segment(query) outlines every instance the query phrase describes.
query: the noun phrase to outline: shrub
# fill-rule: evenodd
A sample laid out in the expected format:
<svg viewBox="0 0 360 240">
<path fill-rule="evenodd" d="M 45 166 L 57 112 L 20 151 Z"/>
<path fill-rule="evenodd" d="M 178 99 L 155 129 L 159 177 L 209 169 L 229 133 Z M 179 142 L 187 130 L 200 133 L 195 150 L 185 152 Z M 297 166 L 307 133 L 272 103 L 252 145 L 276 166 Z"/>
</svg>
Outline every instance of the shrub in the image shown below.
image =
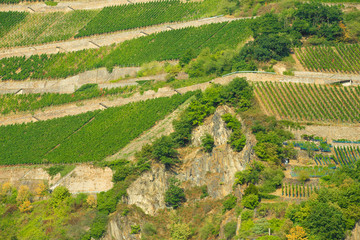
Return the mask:
<svg viewBox="0 0 360 240">
<path fill-rule="evenodd" d="M 96 239 L 100 239 L 104 233 L 105 233 L 108 219 L 108 217 L 106 214 L 102 213 L 98 213 L 95 218 L 94 222 L 92 223 L 90 232 L 91 236 L 92 237 Z"/>
<path fill-rule="evenodd" d="M 237 223 L 235 221 L 231 221 L 231 222 L 226 223 L 224 227 L 224 234 L 226 238 L 227 239 L 231 239 L 236 235 Z"/>
<path fill-rule="evenodd" d="M 242 199 L 242 202 L 243 206 L 249 209 L 255 209 L 259 204 L 259 196 L 254 194 L 250 194 L 246 196 Z"/>
<path fill-rule="evenodd" d="M 206 133 L 201 139 L 202 142 L 202 146 L 205 151 L 206 152 L 211 153 L 215 145 L 214 142 L 214 138 L 208 133 Z"/>
<path fill-rule="evenodd" d="M 177 157 L 178 153 L 174 148 L 174 143 L 171 138 L 172 137 L 166 136 L 162 136 L 153 143 L 153 146 L 152 157 L 156 160 L 162 163 L 168 168 L 169 168 L 173 165 L 179 162 L 178 158 Z"/>
<path fill-rule="evenodd" d="M 138 234 L 140 231 L 141 230 L 140 225 L 131 225 L 131 234 Z"/>
<path fill-rule="evenodd" d="M 184 194 L 184 189 L 181 188 L 177 185 L 179 185 L 179 181 L 177 179 L 173 178 L 171 178 L 170 180 L 169 178 L 170 185 L 168 189 L 165 193 L 165 202 L 167 206 L 172 207 L 175 209 L 179 207 L 181 204 L 182 203 L 186 201 L 185 192 Z"/>
<path fill-rule="evenodd" d="M 55 188 L 52 194 L 52 198 L 51 198 L 50 202 L 53 207 L 57 207 L 58 206 L 64 201 L 70 197 L 70 193 L 68 189 L 66 187 L 60 186 Z"/>
<path fill-rule="evenodd" d="M 208 196 L 209 196 L 208 189 L 206 185 L 202 185 L 204 186 L 201 186 L 201 189 L 202 193 L 200 197 L 200 199 L 202 199 Z"/>
<path fill-rule="evenodd" d="M 173 224 L 171 227 L 171 236 L 173 240 L 185 240 L 189 239 L 192 234 L 192 232 L 188 224 L 180 223 L 176 223 L 178 224 Z"/>
<path fill-rule="evenodd" d="M 147 223 L 144 224 L 142 228 L 142 233 L 146 234 L 144 235 L 152 236 L 156 234 L 157 232 L 156 228 L 152 224 L 147 222 Z"/>
<path fill-rule="evenodd" d="M 232 209 L 236 206 L 237 200 L 237 198 L 233 195 L 228 195 L 224 201 L 223 202 L 223 212 L 225 212 Z"/>
<path fill-rule="evenodd" d="M 252 218 L 254 214 L 253 210 L 246 209 L 242 211 L 241 216 L 241 220 L 244 221 L 248 220 Z"/>
</svg>

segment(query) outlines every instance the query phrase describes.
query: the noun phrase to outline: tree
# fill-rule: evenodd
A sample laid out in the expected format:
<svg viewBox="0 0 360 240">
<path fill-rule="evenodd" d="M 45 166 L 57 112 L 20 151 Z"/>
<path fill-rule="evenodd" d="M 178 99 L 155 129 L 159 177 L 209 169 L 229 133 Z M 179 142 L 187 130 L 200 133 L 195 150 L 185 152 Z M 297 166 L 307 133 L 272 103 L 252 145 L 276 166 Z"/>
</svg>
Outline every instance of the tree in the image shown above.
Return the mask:
<svg viewBox="0 0 360 240">
<path fill-rule="evenodd" d="M 165 193 L 165 202 L 167 206 L 172 207 L 175 209 L 179 207 L 181 204 L 182 203 L 186 201 L 185 192 L 184 194 L 184 189 L 183 189 L 178 186 L 180 181 L 174 178 L 170 178 L 169 181 L 170 184 L 168 189 Z"/>
<path fill-rule="evenodd" d="M 236 235 L 237 223 L 238 222 L 232 221 L 227 223 L 226 223 L 224 227 L 224 234 L 226 238 L 227 239 L 231 239 Z"/>
<path fill-rule="evenodd" d="M 21 204 L 20 204 L 19 208 L 20 212 L 24 213 L 28 212 L 32 212 L 31 211 L 33 207 L 31 205 L 30 201 L 27 200 L 25 201 Z"/>
<path fill-rule="evenodd" d="M 55 188 L 52 194 L 52 197 L 50 201 L 51 205 L 55 208 L 59 206 L 62 202 L 66 200 L 70 197 L 70 193 L 68 189 L 66 187 L 62 186 L 59 186 Z"/>
<path fill-rule="evenodd" d="M 292 228 L 291 227 L 290 234 L 285 236 L 288 238 L 286 239 L 291 240 L 307 240 L 308 238 L 307 239 L 307 234 L 304 229 L 300 226 L 296 226 Z"/>
<path fill-rule="evenodd" d="M 44 183 L 45 182 L 40 182 L 35 189 L 36 196 L 40 198 L 44 196 L 46 192 L 47 187 L 46 186 Z"/>
<path fill-rule="evenodd" d="M 182 223 L 176 223 L 171 226 L 171 234 L 172 240 L 185 240 L 189 239 L 192 234 L 192 232 L 188 224 Z"/>
<path fill-rule="evenodd" d="M 310 231 L 311 235 L 316 235 L 320 237 L 320 239 L 344 239 L 345 235 L 346 225 L 345 220 L 341 211 L 332 206 L 327 203 L 319 202 L 314 202 L 311 206 L 311 214 L 307 215 L 302 224 L 305 227 Z"/>
<path fill-rule="evenodd" d="M 236 196 L 232 195 L 228 195 L 223 202 L 223 212 L 225 212 L 232 209 L 236 206 L 237 200 Z"/>
<path fill-rule="evenodd" d="M 254 194 L 250 194 L 248 195 L 244 197 L 243 197 L 242 201 L 242 205 L 247 208 L 250 209 L 255 209 L 259 204 L 259 196 Z"/>
<path fill-rule="evenodd" d="M 95 196 L 93 195 L 89 195 L 86 200 L 87 203 L 91 208 L 95 208 L 97 206 L 97 202 Z"/>
<path fill-rule="evenodd" d="M 19 188 L 18 193 L 16 200 L 19 203 L 23 203 L 25 201 L 29 200 L 30 194 L 29 187 L 25 185 L 21 185 Z"/>
<path fill-rule="evenodd" d="M 169 136 L 162 136 L 153 143 L 153 147 L 152 156 L 154 159 L 162 163 L 168 168 L 177 163 L 178 163 L 178 153 L 174 148 L 174 144 L 172 140 Z"/>
<path fill-rule="evenodd" d="M 210 153 L 214 147 L 215 146 L 214 142 L 214 138 L 208 133 L 207 133 L 201 138 L 202 144 L 202 146 L 205 151 L 206 152 Z"/>
</svg>

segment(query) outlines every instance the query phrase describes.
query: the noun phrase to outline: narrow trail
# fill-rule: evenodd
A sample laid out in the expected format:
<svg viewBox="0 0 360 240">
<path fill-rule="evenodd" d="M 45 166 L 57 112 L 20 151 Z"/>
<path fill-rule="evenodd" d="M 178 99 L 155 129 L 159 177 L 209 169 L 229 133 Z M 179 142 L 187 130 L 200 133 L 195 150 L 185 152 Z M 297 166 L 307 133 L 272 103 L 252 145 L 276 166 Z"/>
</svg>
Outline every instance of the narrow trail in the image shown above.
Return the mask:
<svg viewBox="0 0 360 240">
<path fill-rule="evenodd" d="M 33 55 L 50 54 L 55 54 L 61 52 L 69 52 L 78 51 L 86 49 L 95 49 L 100 47 L 123 42 L 132 39 L 144 36 L 147 34 L 151 34 L 159 32 L 168 31 L 190 27 L 196 27 L 213 23 L 217 23 L 228 22 L 241 19 L 249 19 L 249 17 L 245 18 L 236 18 L 221 16 L 215 16 L 217 17 L 205 18 L 186 22 L 168 23 L 136 29 L 135 30 L 123 31 L 112 33 L 87 37 L 71 40 L 52 43 L 32 46 L 17 47 L 0 50 L 0 59 L 15 56 L 24 56 L 29 57 Z"/>
</svg>

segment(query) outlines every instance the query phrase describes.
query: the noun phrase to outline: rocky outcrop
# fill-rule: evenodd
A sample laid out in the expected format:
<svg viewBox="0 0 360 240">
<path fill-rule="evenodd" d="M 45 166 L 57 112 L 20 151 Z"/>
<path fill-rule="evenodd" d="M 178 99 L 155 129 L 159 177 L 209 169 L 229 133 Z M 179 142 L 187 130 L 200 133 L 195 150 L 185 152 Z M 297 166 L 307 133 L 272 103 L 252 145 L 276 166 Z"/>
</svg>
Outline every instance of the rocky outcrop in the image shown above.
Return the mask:
<svg viewBox="0 0 360 240">
<path fill-rule="evenodd" d="M 107 229 L 106 234 L 102 239 L 103 240 L 115 240 L 113 239 L 120 240 L 136 240 L 141 238 L 140 234 L 131 234 L 131 225 L 135 225 L 135 222 L 134 222 L 126 216 L 122 216 L 121 214 L 116 214 L 109 221 Z"/>
<path fill-rule="evenodd" d="M 82 165 L 77 165 L 73 171 L 63 177 L 59 173 L 52 177 L 42 168 L 38 167 L 4 167 L 0 168 L 0 183 L 10 182 L 14 186 L 27 185 L 30 189 L 34 189 L 40 182 L 47 182 L 50 188 L 53 189 L 57 186 L 64 186 L 68 188 L 71 193 L 79 193 L 83 192 L 88 193 L 94 193 L 103 191 L 107 191 L 113 187 L 112 176 L 113 174 L 111 168 L 101 168 L 90 165 Z"/>
<path fill-rule="evenodd" d="M 127 190 L 128 196 L 126 200 L 127 204 L 134 204 L 141 208 L 145 213 L 153 215 L 157 209 L 164 208 L 165 206 L 164 194 L 167 188 L 167 183 L 171 175 L 168 171 L 165 171 L 165 167 L 161 165 L 153 165 L 152 169 L 145 173 L 134 182 Z"/>
<path fill-rule="evenodd" d="M 204 124 L 193 130 L 192 146 L 179 150 L 182 163 L 179 167 L 172 170 L 175 172 L 165 171 L 164 167 L 160 165 L 153 166 L 152 170 L 144 174 L 133 183 L 127 190 L 128 196 L 126 200 L 127 204 L 134 204 L 141 208 L 146 214 L 155 214 L 158 209 L 165 207 L 164 197 L 167 187 L 167 182 L 170 177 L 175 175 L 180 180 L 186 183 L 187 186 L 198 186 L 207 185 L 209 194 L 212 198 L 221 199 L 233 191 L 234 176 L 237 171 L 241 171 L 245 169 L 246 165 L 250 160 L 253 154 L 253 146 L 255 143 L 254 137 L 244 127 L 243 131 L 247 136 L 247 142 L 245 148 L 240 152 L 234 152 L 227 143 L 228 139 L 231 134 L 230 130 L 226 128 L 225 122 L 221 119 L 221 115 L 228 113 L 236 114 L 230 107 L 222 106 L 217 109 L 215 113 L 204 121 Z M 201 138 L 205 133 L 209 133 L 214 137 L 215 147 L 211 153 L 205 153 L 201 148 Z"/>
<path fill-rule="evenodd" d="M 253 153 L 253 145 L 254 139 L 243 126 L 243 131 L 247 136 L 247 142 L 245 148 L 240 152 L 234 152 L 227 142 L 231 134 L 231 130 L 227 129 L 225 122 L 220 118 L 223 114 L 228 113 L 235 114 L 235 112 L 230 108 L 226 106 L 220 106 L 212 116 L 206 119 L 203 125 L 196 128 L 193 133 L 192 141 L 195 148 L 185 151 L 182 156 L 183 163 L 178 172 L 178 178 L 182 181 L 190 182 L 194 186 L 198 186 L 207 185 L 209 194 L 212 198 L 222 198 L 231 193 L 233 189 L 234 177 L 236 172 L 244 170 L 247 164 L 250 160 Z M 205 133 L 209 133 L 214 137 L 215 147 L 211 153 L 206 153 L 199 147 L 201 144 L 201 138 Z"/>
<path fill-rule="evenodd" d="M 355 226 L 351 233 L 352 234 L 345 239 L 347 240 L 360 240 L 360 223 L 358 222 Z"/>
</svg>

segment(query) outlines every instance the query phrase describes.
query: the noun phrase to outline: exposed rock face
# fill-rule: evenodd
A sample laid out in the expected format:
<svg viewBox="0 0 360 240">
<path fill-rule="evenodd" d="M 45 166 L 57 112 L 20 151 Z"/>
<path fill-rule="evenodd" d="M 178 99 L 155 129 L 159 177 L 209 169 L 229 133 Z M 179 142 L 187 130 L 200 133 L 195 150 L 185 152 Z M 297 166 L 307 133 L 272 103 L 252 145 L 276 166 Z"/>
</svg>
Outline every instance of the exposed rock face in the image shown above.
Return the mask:
<svg viewBox="0 0 360 240">
<path fill-rule="evenodd" d="M 59 173 L 52 177 L 42 168 L 36 167 L 37 168 L 17 167 L 6 167 L 0 168 L 0 183 L 10 182 L 14 186 L 26 185 L 33 189 L 41 182 L 48 182 L 50 189 L 54 189 L 57 186 L 64 186 L 68 188 L 71 193 L 89 192 L 89 193 L 93 192 L 107 191 L 112 188 L 113 184 L 112 179 L 113 174 L 111 168 L 100 168 L 89 165 L 79 165 L 71 172 L 62 178 Z"/>
<path fill-rule="evenodd" d="M 153 165 L 152 169 L 145 173 L 134 182 L 127 190 L 128 195 L 127 202 L 129 204 L 134 204 L 141 208 L 145 213 L 153 215 L 157 209 L 164 208 L 165 206 L 164 194 L 167 188 L 167 182 L 171 175 L 169 172 L 165 171 L 165 167 L 161 165 Z"/>
<path fill-rule="evenodd" d="M 112 178 L 113 174 L 111 169 L 107 167 L 103 168 L 94 167 L 90 165 L 82 165 L 76 167 L 72 172 L 65 176 L 52 186 L 52 189 L 55 189 L 56 186 L 64 186 L 68 188 L 71 193 L 90 192 L 97 192 L 106 191 L 110 190 L 113 186 Z"/>
<path fill-rule="evenodd" d="M 221 118 L 222 114 L 229 113 L 234 114 L 234 112 L 229 107 L 225 106 L 219 106 L 221 107 L 217 108 L 213 116 L 211 116 L 205 120 L 203 125 L 200 126 L 193 130 L 192 137 L 192 144 L 195 146 L 201 146 L 201 138 L 207 133 L 211 134 L 214 138 L 215 144 L 215 146 L 226 144 L 231 134 L 230 130 L 226 128 L 226 125 Z"/>
<path fill-rule="evenodd" d="M 244 170 L 251 157 L 253 151 L 251 135 L 247 134 L 247 142 L 245 148 L 240 152 L 234 152 L 227 142 L 231 134 L 230 130 L 226 128 L 226 123 L 220 118 L 223 114 L 228 113 L 235 114 L 233 110 L 226 106 L 220 106 L 213 115 L 206 119 L 203 125 L 196 128 L 193 133 L 192 141 L 194 146 L 200 146 L 202 137 L 205 133 L 209 133 L 214 137 L 215 147 L 211 153 L 206 153 L 199 148 L 194 148 L 189 152 L 185 152 L 182 157 L 183 163 L 177 177 L 183 181 L 187 181 L 194 185 L 198 186 L 207 185 L 209 194 L 212 198 L 222 198 L 232 192 L 232 188 L 234 181 L 235 172 Z M 243 128 L 243 133 L 247 130 Z"/>
<path fill-rule="evenodd" d="M 247 136 L 247 142 L 244 150 L 239 153 L 233 151 L 227 142 L 231 134 L 230 130 L 226 128 L 225 122 L 221 119 L 221 115 L 228 113 L 235 114 L 229 107 L 220 106 L 213 115 L 207 118 L 202 126 L 197 127 L 193 132 L 192 142 L 193 146 L 180 150 L 180 158 L 183 162 L 179 168 L 175 169 L 175 174 L 177 178 L 191 186 L 198 186 L 207 185 L 209 194 L 212 198 L 222 198 L 232 192 L 232 188 L 234 181 L 234 176 L 237 171 L 241 171 L 245 169 L 246 165 L 250 160 L 253 153 L 254 137 L 248 133 L 243 129 Z M 156 210 L 165 207 L 164 194 L 167 188 L 167 181 L 174 174 L 166 170 L 163 166 L 155 165 L 151 171 L 145 173 L 132 184 L 127 191 L 128 195 L 127 204 L 135 204 L 148 214 L 154 214 Z M 215 146 L 212 153 L 204 153 L 201 148 L 201 138 L 205 133 L 209 133 L 214 136 Z"/>
<path fill-rule="evenodd" d="M 349 236 L 345 239 L 348 240 L 360 240 L 360 224 L 358 223 L 357 223 L 351 233 L 351 236 Z"/>
<path fill-rule="evenodd" d="M 113 239 L 120 240 L 135 240 L 140 239 L 140 234 L 131 234 L 131 225 L 134 225 L 135 223 L 131 221 L 128 217 L 117 214 L 112 217 L 109 222 L 108 225 L 107 229 L 106 234 L 102 239 L 103 240 L 115 240 Z"/>
</svg>

